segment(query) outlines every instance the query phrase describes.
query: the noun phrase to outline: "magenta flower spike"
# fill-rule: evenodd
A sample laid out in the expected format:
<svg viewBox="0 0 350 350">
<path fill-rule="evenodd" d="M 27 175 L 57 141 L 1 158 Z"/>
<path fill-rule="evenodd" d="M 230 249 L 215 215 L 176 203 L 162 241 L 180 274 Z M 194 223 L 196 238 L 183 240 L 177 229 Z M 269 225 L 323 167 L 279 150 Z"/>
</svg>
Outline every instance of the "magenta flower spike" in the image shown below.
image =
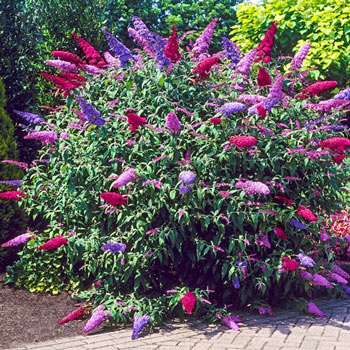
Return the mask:
<svg viewBox="0 0 350 350">
<path fill-rule="evenodd" d="M 95 311 L 84 327 L 82 331 L 85 334 L 93 330 L 101 324 L 104 320 L 108 319 L 111 315 L 109 311 L 105 310 L 107 308 L 103 305 L 100 305 Z"/>
<path fill-rule="evenodd" d="M 178 118 L 176 114 L 172 112 L 171 112 L 167 115 L 166 119 L 165 126 L 170 134 L 179 134 L 181 129 L 181 123 Z"/>
<path fill-rule="evenodd" d="M 230 316 L 230 315 L 222 318 L 222 322 L 229 328 L 233 330 L 240 331 L 240 329 L 238 325 L 236 324 L 237 320 L 238 319 L 234 316 Z"/>
<path fill-rule="evenodd" d="M 320 317 L 325 318 L 327 317 L 325 313 L 324 313 L 319 309 L 315 303 L 311 302 L 309 302 L 307 308 L 307 312 L 316 316 Z"/>
</svg>

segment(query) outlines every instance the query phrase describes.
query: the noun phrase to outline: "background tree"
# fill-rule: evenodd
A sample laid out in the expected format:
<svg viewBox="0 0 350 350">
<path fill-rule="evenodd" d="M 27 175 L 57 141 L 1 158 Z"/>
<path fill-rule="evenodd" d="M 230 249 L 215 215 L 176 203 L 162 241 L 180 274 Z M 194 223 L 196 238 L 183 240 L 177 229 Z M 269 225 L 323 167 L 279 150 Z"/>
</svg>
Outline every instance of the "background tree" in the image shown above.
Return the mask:
<svg viewBox="0 0 350 350">
<path fill-rule="evenodd" d="M 23 232 L 25 225 L 25 220 L 23 211 L 19 209 L 16 202 L 7 200 L 0 199 L 0 244 Z M 6 104 L 5 89 L 2 81 L 0 78 L 0 160 L 11 159 L 16 159 L 17 154 L 16 143 L 13 136 L 14 132 L 14 127 L 10 117 L 6 113 L 4 108 Z M 13 165 L 9 164 L 0 163 L 0 180 L 13 180 L 21 178 L 21 171 Z M 0 253 L 0 272 L 5 266 L 5 264 L 11 264 L 14 257 L 14 252 L 1 250 Z M 0 192 L 10 191 L 14 189 L 13 187 L 0 183 Z"/>
</svg>

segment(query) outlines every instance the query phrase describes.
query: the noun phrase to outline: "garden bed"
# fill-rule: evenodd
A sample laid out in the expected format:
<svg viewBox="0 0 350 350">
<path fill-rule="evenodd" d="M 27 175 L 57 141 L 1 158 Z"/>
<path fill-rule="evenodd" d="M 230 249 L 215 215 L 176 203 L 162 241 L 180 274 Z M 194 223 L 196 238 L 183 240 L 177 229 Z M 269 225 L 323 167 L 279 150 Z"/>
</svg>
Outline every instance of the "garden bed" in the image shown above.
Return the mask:
<svg viewBox="0 0 350 350">
<path fill-rule="evenodd" d="M 53 295 L 40 293 L 31 293 L 26 290 L 10 288 L 2 283 L 5 281 L 5 275 L 0 273 L 0 349 L 27 343 L 31 343 L 49 340 L 56 338 L 80 335 L 86 320 L 79 320 L 59 326 L 57 322 L 62 318 L 71 312 L 74 307 L 74 302 L 68 293 L 64 292 L 57 295 Z"/>
</svg>

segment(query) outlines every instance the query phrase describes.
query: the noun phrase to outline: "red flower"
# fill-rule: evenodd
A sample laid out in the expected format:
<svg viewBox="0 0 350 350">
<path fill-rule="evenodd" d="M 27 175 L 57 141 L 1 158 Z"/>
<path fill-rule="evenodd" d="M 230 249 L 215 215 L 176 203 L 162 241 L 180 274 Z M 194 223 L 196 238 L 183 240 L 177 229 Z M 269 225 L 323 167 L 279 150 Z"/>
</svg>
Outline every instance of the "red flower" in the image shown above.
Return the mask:
<svg viewBox="0 0 350 350">
<path fill-rule="evenodd" d="M 317 221 L 318 219 L 311 211 L 304 206 L 300 205 L 297 210 L 296 213 L 298 215 L 309 221 Z"/>
<path fill-rule="evenodd" d="M 129 127 L 131 131 L 136 131 L 140 125 L 141 125 L 147 122 L 147 120 L 146 119 L 141 117 L 134 113 L 127 113 L 126 116 L 128 117 L 128 121 L 130 126 Z"/>
<path fill-rule="evenodd" d="M 68 90 L 72 90 L 76 88 L 82 84 L 76 82 L 70 81 L 68 81 L 60 77 L 54 76 L 43 72 L 39 74 L 41 75 L 41 76 L 50 81 L 54 84 L 57 89 L 62 90 L 66 92 L 68 92 Z"/>
<path fill-rule="evenodd" d="M 112 192 L 105 192 L 101 194 L 100 193 L 100 198 L 109 204 L 115 207 L 118 205 L 124 205 L 127 203 L 128 199 L 128 198 L 118 193 Z"/>
<path fill-rule="evenodd" d="M 65 72 L 61 72 L 59 76 L 69 82 L 74 82 L 74 83 L 78 82 L 83 83 L 88 80 L 86 78 L 80 75 L 75 73 Z"/>
<path fill-rule="evenodd" d="M 297 261 L 294 260 L 289 258 L 290 257 L 282 257 L 282 266 L 285 270 L 289 271 L 293 271 L 297 269 L 298 269 L 299 265 Z"/>
<path fill-rule="evenodd" d="M 73 36 L 76 40 L 83 51 L 90 65 L 91 65 L 95 66 L 99 68 L 104 66 L 107 64 L 104 60 L 93 46 L 73 32 Z"/>
<path fill-rule="evenodd" d="M 332 150 L 335 150 L 339 152 L 343 152 L 346 147 L 350 147 L 350 140 L 346 138 L 340 137 L 333 137 L 320 142 L 319 145 L 323 148 L 328 148 Z"/>
<path fill-rule="evenodd" d="M 64 237 L 61 235 L 59 235 L 51 239 L 45 243 L 38 247 L 38 250 L 50 250 L 57 249 L 62 246 L 67 244 L 68 240 Z"/>
<path fill-rule="evenodd" d="M 194 308 L 196 301 L 196 299 L 194 293 L 190 292 L 187 292 L 181 300 L 181 302 L 185 309 L 188 314 L 192 314 L 192 312 Z"/>
<path fill-rule="evenodd" d="M 172 32 L 170 37 L 164 50 L 165 55 L 173 62 L 177 62 L 180 60 L 181 56 L 179 52 L 178 38 L 176 25 L 174 25 L 172 29 Z"/>
<path fill-rule="evenodd" d="M 286 234 L 284 232 L 280 227 L 276 227 L 274 230 L 274 233 L 279 237 L 284 240 L 288 239 L 287 238 Z"/>
<path fill-rule="evenodd" d="M 267 31 L 263 39 L 260 43 L 257 49 L 257 53 L 256 55 L 257 57 L 255 61 L 260 61 L 260 60 L 266 63 L 270 62 L 271 58 L 271 53 L 276 32 L 277 31 L 276 22 L 273 22 L 272 24 Z"/>
<path fill-rule="evenodd" d="M 268 73 L 265 69 L 266 68 L 260 67 L 259 70 L 257 79 L 258 85 L 258 87 L 270 86 L 271 84 L 271 79 Z"/>
<path fill-rule="evenodd" d="M 275 195 L 274 198 L 282 202 L 282 203 L 287 205 L 288 206 L 292 206 L 293 202 L 293 200 L 286 198 L 287 197 Z"/>
<path fill-rule="evenodd" d="M 213 65 L 217 64 L 218 62 L 218 57 L 214 56 L 215 57 L 210 57 L 203 60 L 199 63 L 197 67 L 193 70 L 193 74 L 197 74 L 198 72 L 200 80 L 203 80 L 207 78 L 208 76 L 208 74 Z"/>
<path fill-rule="evenodd" d="M 13 199 L 17 201 L 19 201 L 21 198 L 26 196 L 25 192 L 22 190 L 18 191 L 12 191 L 4 192 L 0 193 L 0 198 L 4 199 L 8 199 L 9 200 Z"/>
<path fill-rule="evenodd" d="M 265 118 L 267 113 L 267 111 L 262 105 L 258 105 L 256 108 L 259 115 L 263 118 Z"/>
<path fill-rule="evenodd" d="M 213 117 L 212 118 L 211 117 L 209 121 L 212 125 L 216 125 L 221 123 L 222 121 L 222 119 L 221 118 Z"/>
<path fill-rule="evenodd" d="M 249 136 L 231 136 L 229 140 L 229 142 L 237 147 L 249 147 L 253 146 L 257 144 L 257 140 L 255 137 Z"/>
<path fill-rule="evenodd" d="M 300 94 L 296 95 L 297 98 L 302 99 L 306 99 L 306 98 L 315 96 L 322 92 L 333 88 L 337 86 L 339 84 L 335 81 L 321 81 L 312 84 L 306 88 L 304 88 Z"/>
<path fill-rule="evenodd" d="M 58 322 L 58 326 L 59 325 L 78 319 L 81 318 L 85 316 L 86 309 L 83 307 L 79 307 L 79 308 L 75 310 L 63 318 Z"/>
<path fill-rule="evenodd" d="M 338 156 L 333 156 L 333 161 L 337 164 L 342 164 L 343 160 L 347 157 L 344 155 L 336 155 Z"/>
<path fill-rule="evenodd" d="M 79 66 L 83 66 L 87 64 L 77 56 L 75 54 L 63 51 L 53 51 L 52 54 L 53 56 L 61 59 L 68 62 L 75 64 Z"/>
</svg>

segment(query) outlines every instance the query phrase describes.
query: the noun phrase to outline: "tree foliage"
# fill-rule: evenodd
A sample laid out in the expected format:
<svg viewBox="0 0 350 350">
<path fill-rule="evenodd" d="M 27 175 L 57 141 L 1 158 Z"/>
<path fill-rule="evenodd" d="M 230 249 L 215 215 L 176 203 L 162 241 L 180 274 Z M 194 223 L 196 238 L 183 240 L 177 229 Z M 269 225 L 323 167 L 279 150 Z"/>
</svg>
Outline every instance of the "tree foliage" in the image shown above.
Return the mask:
<svg viewBox="0 0 350 350">
<path fill-rule="evenodd" d="M 0 200 L 0 244 L 12 238 L 23 231 L 26 223 L 24 217 L 23 210 L 19 209 L 16 203 L 1 199 Z M 11 159 L 16 159 L 17 155 L 16 143 L 13 137 L 14 129 L 11 119 L 6 113 L 4 108 L 6 104 L 5 88 L 1 78 L 0 80 L 0 160 Z M 21 173 L 17 168 L 10 164 L 6 164 L 0 163 L 0 180 L 13 180 L 21 178 Z M 0 251 L 0 271 L 4 268 L 6 264 L 11 264 L 15 254 L 8 254 L 4 251 Z M 0 192 L 13 189 L 11 186 L 0 184 Z"/>
</svg>

